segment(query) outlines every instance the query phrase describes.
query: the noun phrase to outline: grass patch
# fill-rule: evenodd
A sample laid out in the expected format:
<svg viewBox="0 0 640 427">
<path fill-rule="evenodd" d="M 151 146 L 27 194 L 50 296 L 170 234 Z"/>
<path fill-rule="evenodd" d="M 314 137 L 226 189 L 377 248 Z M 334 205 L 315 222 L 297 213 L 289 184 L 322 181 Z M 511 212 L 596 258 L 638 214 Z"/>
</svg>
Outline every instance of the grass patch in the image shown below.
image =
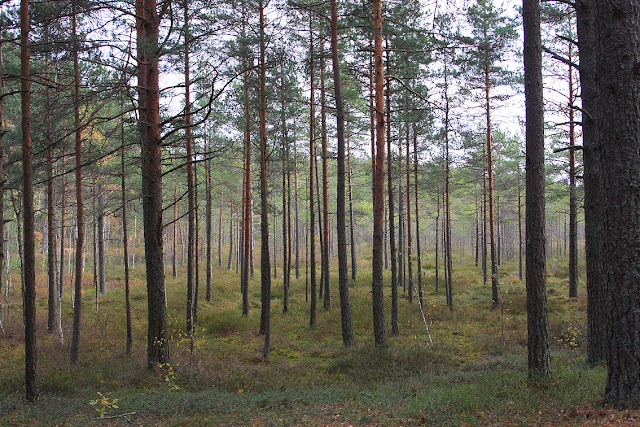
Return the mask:
<svg viewBox="0 0 640 427">
<path fill-rule="evenodd" d="M 300 279 L 292 278 L 289 313 L 282 314 L 282 274 L 272 280 L 272 330 L 270 358 L 262 358 L 263 337 L 257 333 L 260 319 L 259 270 L 250 282 L 250 313 L 242 317 L 239 278 L 233 270 L 215 268 L 211 302 L 206 300 L 202 273 L 193 354 L 185 332 L 185 289 L 183 268 L 175 279 L 167 275 L 167 307 L 172 365 L 152 373 L 146 370 L 146 293 L 143 264 L 138 263 L 132 274 L 133 353 L 125 354 L 124 286 L 115 256 L 108 273 L 108 293 L 99 296 L 96 310 L 94 289 L 84 289 L 79 363 L 69 363 L 72 309 L 67 291 L 63 305 L 64 345 L 59 343 L 56 335 L 46 334 L 46 277 L 38 275 L 38 328 L 40 401 L 36 406 L 24 403 L 24 360 L 19 288 L 11 288 L 7 319 L 3 319 L 7 334 L 0 339 L 0 424 L 80 425 L 95 424 L 96 410 L 88 403 L 101 393 L 119 401 L 117 410 L 109 409 L 107 416 L 136 411 L 132 420 L 140 424 L 249 424 L 306 425 L 329 424 L 446 425 L 529 424 L 554 422 L 557 411 L 597 403 L 604 387 L 606 370 L 584 366 L 585 296 L 570 300 L 562 266 L 550 273 L 549 290 L 550 335 L 553 352 L 553 376 L 548 379 L 528 379 L 526 368 L 526 312 L 524 283 L 518 279 L 516 260 L 506 260 L 500 270 L 502 305 L 492 311 L 490 285 L 482 284 L 482 270 L 471 263 L 453 266 L 454 311 L 446 307 L 442 275 L 439 292 L 435 291 L 434 263 L 425 262 L 423 269 L 424 308 L 428 334 L 416 297 L 412 304 L 400 290 L 399 337 L 389 337 L 389 348 L 377 350 L 372 340 L 371 273 L 362 267 L 350 290 L 356 346 L 348 350 L 342 347 L 336 265 L 331 267 L 332 307 L 325 311 L 319 298 L 316 327 L 310 328 L 304 266 Z M 385 310 L 390 323 L 390 272 L 385 272 Z"/>
</svg>

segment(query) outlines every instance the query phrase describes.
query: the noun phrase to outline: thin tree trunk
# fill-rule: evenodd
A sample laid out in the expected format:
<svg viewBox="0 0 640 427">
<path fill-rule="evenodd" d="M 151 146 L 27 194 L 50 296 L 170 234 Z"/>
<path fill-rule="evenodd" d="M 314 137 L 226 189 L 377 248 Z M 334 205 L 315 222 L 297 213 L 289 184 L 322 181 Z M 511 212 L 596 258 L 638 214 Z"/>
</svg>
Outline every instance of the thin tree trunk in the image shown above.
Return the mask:
<svg viewBox="0 0 640 427">
<path fill-rule="evenodd" d="M 206 293 L 205 298 L 207 302 L 211 301 L 212 266 L 212 190 L 211 167 L 211 159 L 208 158 L 205 162 L 206 203 L 205 210 L 205 217 L 206 253 Z M 206 152 L 206 156 L 209 157 L 211 148 L 209 144 L 210 141 L 205 134 Z"/>
<path fill-rule="evenodd" d="M 417 272 L 418 296 L 420 307 L 423 307 L 423 302 L 421 262 L 420 232 L 418 193 L 418 158 L 417 135 L 415 124 L 414 123 L 413 136 L 414 162 L 414 195 L 415 209 L 416 231 L 417 260 Z"/>
<path fill-rule="evenodd" d="M 316 156 L 315 163 L 315 169 L 316 201 L 318 220 L 318 236 L 320 248 L 321 260 L 320 281 L 320 285 L 318 290 L 318 294 L 319 298 L 322 298 L 324 293 L 324 270 L 322 267 L 322 259 L 324 255 L 324 248 L 325 242 L 323 232 L 323 217 L 321 208 L 322 204 L 321 199 L 320 181 L 318 169 L 318 160 Z M 317 147 L 315 147 L 315 152 L 318 153 Z"/>
<path fill-rule="evenodd" d="M 223 208 L 224 202 L 223 195 L 223 191 L 221 191 L 220 198 L 219 220 L 218 229 L 218 267 L 221 268 L 222 266 L 222 242 L 223 238 L 222 234 L 223 214 Z"/>
<path fill-rule="evenodd" d="M 60 258 L 59 263 L 58 298 L 62 300 L 64 292 L 64 278 L 65 256 L 65 235 L 66 205 L 66 170 L 65 163 L 66 153 L 63 151 L 61 155 L 62 159 L 62 163 L 61 167 L 62 171 L 61 184 L 61 202 L 60 221 Z"/>
<path fill-rule="evenodd" d="M 403 145 L 400 138 L 400 127 L 398 133 L 398 172 L 397 176 L 398 186 L 398 235 L 397 254 L 398 276 L 398 286 L 402 286 L 404 292 L 407 292 L 407 283 L 405 280 L 405 260 L 404 256 L 405 240 L 404 205 L 402 183 L 402 169 Z M 412 292 L 409 292 L 409 302 L 413 303 L 413 296 Z"/>
<path fill-rule="evenodd" d="M 104 209 L 104 198 L 102 185 L 98 183 L 98 193 L 97 197 L 98 205 L 98 227 L 97 231 L 98 235 L 98 268 L 99 288 L 102 295 L 106 294 L 106 281 L 105 238 Z"/>
<path fill-rule="evenodd" d="M 339 60 L 337 26 L 338 14 L 336 0 L 331 0 L 331 45 L 334 80 L 334 87 L 336 107 L 337 133 L 337 223 L 339 290 L 341 314 L 341 328 L 344 347 L 351 347 L 355 345 L 349 296 L 346 242 L 345 176 L 347 172 L 345 166 L 345 156 L 344 111 L 341 88 L 340 64 Z"/>
<path fill-rule="evenodd" d="M 99 296 L 98 273 L 97 234 L 97 219 L 95 216 L 97 212 L 96 206 L 97 184 L 97 175 L 96 173 L 93 174 L 92 195 L 92 210 L 94 214 L 92 239 L 93 263 L 93 281 L 95 296 L 95 310 L 97 314 L 99 311 Z"/>
<path fill-rule="evenodd" d="M 487 182 L 486 175 L 483 171 L 483 190 L 482 213 L 483 218 L 482 237 L 482 260 L 483 280 L 483 284 L 487 284 L 488 279 L 487 260 L 487 224 L 488 226 L 487 217 Z"/>
<path fill-rule="evenodd" d="M 266 71 L 265 48 L 265 31 L 264 8 L 263 0 L 259 0 L 260 25 L 259 36 L 260 52 L 259 75 L 259 113 L 260 135 L 260 167 L 261 189 L 261 306 L 261 312 L 260 333 L 264 334 L 265 338 L 263 352 L 263 357 L 268 357 L 270 344 L 271 312 L 270 314 L 271 289 L 269 243 L 268 204 L 267 181 L 267 141 L 266 118 Z"/>
<path fill-rule="evenodd" d="M 5 247 L 4 220 L 4 179 L 0 179 L 0 295 L 2 294 L 3 278 L 3 268 L 5 265 Z M 0 78 L 0 177 L 3 177 L 4 147 L 4 135 L 5 131 L 4 127 L 3 110 L 3 99 L 4 91 L 2 78 Z M 0 304 L 0 333 L 4 334 L 4 329 L 2 325 L 2 320 L 4 316 L 1 302 Z M 2 44 L 0 41 L 0 77 L 3 72 L 3 65 Z M 48 156 L 51 168 L 53 167 L 52 156 Z M 53 174 L 51 171 L 48 178 L 52 181 Z M 47 111 L 49 111 L 49 98 L 47 98 Z M 5 289 L 5 294 L 8 294 L 8 285 Z M 49 123 L 50 117 L 47 115 L 47 124 Z M 48 257 L 52 257 L 51 252 Z M 51 245 L 51 239 L 49 241 Z"/>
<path fill-rule="evenodd" d="M 23 197 L 24 245 L 25 254 L 24 265 L 24 291 L 25 361 L 26 399 L 31 402 L 38 401 L 39 393 L 37 381 L 37 357 L 36 324 L 35 257 L 35 249 L 33 191 L 33 177 L 32 154 L 31 125 L 30 78 L 29 5 L 27 0 L 21 0 L 20 13 L 21 77 L 21 94 L 23 170 Z"/>
<path fill-rule="evenodd" d="M 55 262 L 56 260 L 56 246 L 54 228 L 55 219 L 54 210 L 54 169 L 53 151 L 51 129 L 51 109 L 50 88 L 48 84 L 45 88 L 46 109 L 45 116 L 45 138 L 47 146 L 46 152 L 47 160 L 47 245 L 48 258 L 47 260 L 48 284 L 48 314 L 47 329 L 48 333 L 52 333 L 57 324 L 56 303 L 57 298 Z M 50 54 L 47 50 L 45 58 L 45 77 L 48 83 L 50 80 L 49 70 L 50 62 Z M 1 276 L 2 268 L 2 264 L 4 253 L 3 242 L 0 242 L 0 287 L 2 282 Z M 2 174 L 3 147 L 0 135 L 0 178 Z M 4 217 L 3 212 L 0 212 L 0 236 L 2 236 Z M 49 25 L 45 26 L 45 43 L 49 40 Z M 1 43 L 0 46 L 0 75 L 2 68 L 2 60 Z M 2 106 L 0 102 L 0 123 L 2 120 Z M 61 337 L 62 330 L 57 328 L 58 336 Z M 0 188 L 0 201 L 3 194 L 3 188 Z M 2 93 L 1 87 L 2 83 L 0 78 L 0 96 Z M 0 203 L 0 211 L 2 211 L 2 204 Z M 5 129 L 0 129 L 1 134 Z"/>
<path fill-rule="evenodd" d="M 124 274 L 125 286 L 125 299 L 126 321 L 126 353 L 130 355 L 132 348 L 132 325 L 129 278 L 130 278 L 128 255 L 128 241 L 127 218 L 126 178 L 125 171 L 125 152 L 124 121 L 121 117 L 120 123 L 121 129 L 121 187 L 122 209 L 122 231 L 123 253 Z M 174 227 L 174 267 L 175 265 L 175 225 Z"/>
<path fill-rule="evenodd" d="M 309 41 L 310 49 L 309 53 L 310 71 L 310 118 L 309 139 L 310 137 L 309 150 L 309 228 L 308 234 L 310 255 L 310 292 L 311 296 L 310 309 L 310 328 L 316 326 L 316 307 L 317 303 L 316 282 L 316 259 L 315 236 L 313 231 L 315 227 L 314 194 L 315 185 L 314 181 L 315 163 L 315 99 L 314 76 L 314 47 L 312 17 L 311 10 L 309 13 Z"/>
<path fill-rule="evenodd" d="M 437 208 L 435 220 L 435 293 L 439 292 L 439 258 L 440 252 L 439 248 L 440 238 L 439 230 L 440 216 L 440 193 L 438 189 L 437 196 Z"/>
<path fill-rule="evenodd" d="M 351 160 L 351 153 L 349 140 L 347 140 L 347 155 L 348 181 L 349 191 L 348 195 L 349 199 L 349 210 L 350 232 L 350 241 L 351 263 L 351 280 L 353 284 L 355 284 L 357 275 L 358 267 L 354 231 L 354 216 L 353 205 L 352 182 L 352 173 L 350 158 Z"/>
<path fill-rule="evenodd" d="M 387 192 L 388 206 L 389 238 L 391 269 L 391 336 L 399 336 L 398 305 L 398 275 L 397 256 L 395 226 L 395 204 L 393 190 L 393 156 L 391 148 L 391 130 L 390 99 L 391 89 L 390 80 L 387 78 L 386 85 L 387 89 L 386 94 L 386 102 L 387 106 L 386 115 L 387 125 L 386 130 L 387 142 Z M 387 61 L 387 71 L 390 75 L 391 51 L 388 46 L 388 40 L 386 53 Z"/>
<path fill-rule="evenodd" d="M 229 220 L 229 250 L 227 264 L 227 270 L 231 270 L 232 266 L 233 252 L 233 243 L 234 239 L 233 230 L 233 209 L 234 207 L 233 203 L 230 203 Z"/>
<path fill-rule="evenodd" d="M 500 301 L 499 292 L 495 234 L 494 201 L 493 156 L 491 119 L 490 110 L 491 112 L 490 96 L 490 75 L 489 66 L 485 64 L 485 70 L 484 74 L 485 82 L 485 103 L 486 125 L 487 172 L 489 209 L 489 222 L 490 244 L 491 272 L 492 296 L 492 307 L 497 308 Z"/>
<path fill-rule="evenodd" d="M 289 247 L 289 236 L 287 214 L 287 165 L 288 159 L 286 154 L 287 148 L 287 134 L 285 108 L 284 85 L 284 70 L 281 70 L 280 89 L 281 113 L 281 131 L 282 145 L 281 149 L 282 163 L 282 226 L 283 258 L 283 313 L 286 314 L 289 309 L 289 267 L 288 263 Z"/>
<path fill-rule="evenodd" d="M 382 38 L 382 11 L 381 0 L 373 0 L 374 57 L 375 65 L 375 100 L 376 122 L 376 149 L 373 200 L 373 216 L 374 220 L 372 264 L 373 268 L 372 279 L 372 301 L 374 336 L 376 348 L 387 348 L 387 341 L 384 317 L 383 278 L 382 248 L 383 242 L 384 200 L 384 172 L 385 149 L 384 142 L 385 138 L 384 93 L 383 55 Z"/>
<path fill-rule="evenodd" d="M 406 127 L 405 139 L 406 149 L 405 163 L 406 183 L 406 195 L 407 217 L 406 221 L 407 227 L 407 261 L 408 283 L 409 292 L 411 296 L 410 298 L 412 301 L 412 297 L 415 292 L 414 288 L 412 266 L 412 241 L 411 218 L 411 204 L 410 177 L 411 173 L 410 162 L 410 147 L 409 126 L 407 122 Z"/>
<path fill-rule="evenodd" d="M 177 255 L 176 251 L 177 247 L 177 194 L 177 173 L 174 177 L 174 188 L 173 211 L 172 238 L 172 277 L 175 278 L 177 277 Z"/>
<path fill-rule="evenodd" d="M 194 283 L 193 306 L 193 320 L 195 325 L 198 321 L 198 307 L 199 285 L 199 271 L 200 261 L 199 256 L 201 255 L 199 233 L 199 221 L 198 187 L 198 175 L 196 166 L 194 163 L 194 220 L 195 218 L 194 227 L 194 276 L 195 280 Z M 196 155 L 194 155 L 195 160 Z"/>
<path fill-rule="evenodd" d="M 193 337 L 194 325 L 194 289 L 195 285 L 194 270 L 195 232 L 195 212 L 194 179 L 193 164 L 194 160 L 191 127 L 190 92 L 190 76 L 189 47 L 190 37 L 188 23 L 188 0 L 184 0 L 183 6 L 184 18 L 184 25 L 183 30 L 185 39 L 184 48 L 184 60 L 185 108 L 184 114 L 187 172 L 188 214 L 187 263 L 186 328 L 186 332 L 189 337 Z"/>
<path fill-rule="evenodd" d="M 320 69 L 321 113 L 321 132 L 322 154 L 322 223 L 323 242 L 322 249 L 322 285 L 324 288 L 324 294 L 323 305 L 324 309 L 331 309 L 331 296 L 329 270 L 329 223 L 328 200 L 328 168 L 326 112 L 325 68 L 324 41 L 321 37 L 321 49 L 320 53 L 321 63 Z"/>
<path fill-rule="evenodd" d="M 78 353 L 80 333 L 81 311 L 82 283 L 84 239 L 85 228 L 84 225 L 84 210 L 82 188 L 82 129 L 80 125 L 80 120 L 79 111 L 80 107 L 79 92 L 80 80 L 78 58 L 78 46 L 75 46 L 73 50 L 74 80 L 74 105 L 75 147 L 75 161 L 76 168 L 75 173 L 76 195 L 77 236 L 76 245 L 74 296 L 73 325 L 70 358 L 72 363 L 76 363 L 78 359 Z M 72 32 L 74 41 L 77 42 L 76 21 L 76 4 L 74 0 L 72 4 L 73 8 L 72 17 Z"/>
<path fill-rule="evenodd" d="M 519 280 L 523 280 L 523 259 L 522 238 L 522 220 L 521 205 L 522 207 L 521 198 L 521 190 L 519 185 L 518 190 L 518 241 L 519 263 Z"/>
<path fill-rule="evenodd" d="M 575 135 L 574 114 L 573 101 L 574 103 L 573 88 L 573 68 L 569 66 L 569 128 L 569 198 L 570 198 L 569 205 L 569 297 L 577 297 L 578 275 L 577 233 L 577 207 L 575 177 L 576 173 L 575 162 Z M 572 43 L 569 43 L 569 59 L 572 60 Z"/>
<path fill-rule="evenodd" d="M 478 266 L 479 254 L 479 220 L 480 216 L 479 212 L 480 208 L 478 202 L 478 197 L 476 192 L 475 199 L 475 212 L 476 216 L 475 221 L 475 265 Z"/>
<path fill-rule="evenodd" d="M 295 274 L 297 280 L 300 276 L 299 249 L 299 242 L 300 238 L 299 225 L 299 199 L 298 195 L 299 191 L 298 186 L 298 179 L 297 142 L 295 137 L 294 139 L 294 184 L 295 190 L 294 194 L 295 206 L 294 205 L 295 211 Z"/>
<path fill-rule="evenodd" d="M 445 64 L 445 85 L 444 89 L 445 105 L 445 174 L 444 196 L 443 198 L 444 206 L 444 216 L 445 222 L 443 231 L 445 239 L 445 273 L 446 279 L 445 283 L 447 304 L 450 310 L 453 311 L 452 272 L 452 267 L 451 230 L 450 205 L 450 158 L 449 145 L 450 111 L 448 91 L 449 86 L 447 69 Z"/>
</svg>

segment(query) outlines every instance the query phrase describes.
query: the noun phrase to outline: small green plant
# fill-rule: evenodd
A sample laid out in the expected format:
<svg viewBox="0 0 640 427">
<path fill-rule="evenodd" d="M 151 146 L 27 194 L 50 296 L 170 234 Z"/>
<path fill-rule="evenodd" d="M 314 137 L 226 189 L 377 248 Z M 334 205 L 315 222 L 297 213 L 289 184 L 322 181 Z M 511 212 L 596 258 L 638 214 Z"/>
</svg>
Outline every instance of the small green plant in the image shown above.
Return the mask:
<svg viewBox="0 0 640 427">
<path fill-rule="evenodd" d="M 176 383 L 176 374 L 173 366 L 169 363 L 159 363 L 158 367 L 163 373 L 163 379 L 166 384 L 170 390 L 179 390 L 180 388 Z"/>
<path fill-rule="evenodd" d="M 101 418 L 105 417 L 108 411 L 118 409 L 118 404 L 117 406 L 118 398 L 111 399 L 107 396 L 102 394 L 100 391 L 96 393 L 100 396 L 100 399 L 90 400 L 90 404 L 98 413 Z"/>
<path fill-rule="evenodd" d="M 577 328 L 573 326 L 569 326 L 566 333 L 558 338 L 557 341 L 565 344 L 571 348 L 575 349 L 580 347 L 580 332 Z"/>
</svg>

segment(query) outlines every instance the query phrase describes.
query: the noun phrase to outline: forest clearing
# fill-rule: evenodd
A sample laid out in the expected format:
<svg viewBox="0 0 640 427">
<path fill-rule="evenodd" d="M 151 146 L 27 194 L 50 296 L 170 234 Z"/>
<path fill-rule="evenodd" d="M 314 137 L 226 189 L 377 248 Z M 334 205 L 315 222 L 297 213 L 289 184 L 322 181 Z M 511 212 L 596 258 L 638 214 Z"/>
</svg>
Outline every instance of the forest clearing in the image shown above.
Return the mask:
<svg viewBox="0 0 640 427">
<path fill-rule="evenodd" d="M 82 425 L 97 423 L 99 405 L 89 404 L 101 394 L 117 401 L 118 408 L 106 408 L 106 417 L 136 412 L 128 417 L 134 425 L 260 424 L 291 425 L 455 425 L 522 424 L 600 425 L 614 414 L 616 422 L 638 416 L 638 412 L 604 411 L 598 405 L 607 372 L 602 367 L 588 368 L 585 363 L 586 298 L 582 289 L 578 299 L 568 299 L 566 258 L 552 261 L 549 276 L 549 309 L 553 378 L 527 380 L 526 355 L 526 317 L 524 283 L 518 279 L 516 263 L 504 264 L 502 308 L 490 309 L 490 286 L 482 284 L 481 270 L 472 263 L 456 270 L 454 278 L 460 305 L 452 314 L 446 306 L 444 292 L 434 292 L 433 261 L 425 263 L 425 308 L 433 344 L 429 341 L 417 303 L 409 304 L 405 294 L 400 301 L 400 336 L 389 339 L 389 349 L 379 352 L 371 339 L 370 278 L 365 269 L 351 289 L 356 347 L 346 350 L 341 343 L 339 309 L 319 310 L 317 327 L 309 329 L 304 276 L 292 281 L 290 313 L 282 315 L 282 280 L 274 280 L 272 342 L 269 360 L 261 357 L 262 338 L 257 332 L 259 321 L 259 280 L 250 281 L 252 307 L 248 317 L 241 317 L 239 282 L 233 270 L 217 270 L 212 302 L 200 303 L 193 355 L 189 353 L 189 341 L 184 328 L 184 282 L 167 279 L 168 317 L 172 365 L 151 373 L 145 369 L 145 291 L 141 265 L 132 274 L 133 352 L 125 354 L 125 316 L 122 309 L 124 294 L 121 268 L 109 263 L 109 293 L 99 296 L 99 312 L 95 311 L 95 292 L 89 289 L 83 296 L 86 315 L 79 361 L 75 366 L 68 359 L 68 343 L 61 347 L 56 335 L 43 335 L 39 342 L 40 403 L 35 407 L 23 402 L 23 351 L 18 289 L 13 289 L 7 335 L 0 340 L 1 424 Z M 45 299 L 40 297 L 38 330 L 46 330 Z M 71 307 L 64 312 L 65 336 L 70 336 Z M 39 276 L 39 295 L 47 295 L 44 278 Z M 122 417 L 101 422 L 127 424 Z"/>
<path fill-rule="evenodd" d="M 11 0 L 0 3 L 0 425 L 636 425 L 640 416 L 640 106 L 640 3 L 636 0 L 503 0 L 392 0 L 307 2 L 294 0 L 68 0 Z"/>
</svg>

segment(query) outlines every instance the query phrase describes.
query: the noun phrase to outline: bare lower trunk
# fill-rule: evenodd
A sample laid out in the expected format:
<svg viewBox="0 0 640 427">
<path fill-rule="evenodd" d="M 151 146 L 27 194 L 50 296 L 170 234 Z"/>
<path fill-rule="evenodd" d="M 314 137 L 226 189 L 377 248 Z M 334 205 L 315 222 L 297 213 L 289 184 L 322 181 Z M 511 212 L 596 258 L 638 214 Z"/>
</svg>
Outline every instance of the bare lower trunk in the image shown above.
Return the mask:
<svg viewBox="0 0 640 427">
<path fill-rule="evenodd" d="M 266 118 L 266 73 L 265 50 L 265 32 L 264 9 L 263 0 L 259 0 L 260 26 L 260 61 L 259 80 L 260 84 L 259 99 L 260 147 L 261 208 L 261 306 L 261 312 L 260 333 L 265 336 L 263 351 L 263 357 L 268 357 L 270 344 L 271 312 L 270 313 L 271 291 L 270 262 L 269 247 L 268 203 L 267 182 L 267 141 Z"/>
<path fill-rule="evenodd" d="M 322 153 L 322 226 L 323 239 L 322 254 L 322 284 L 324 291 L 323 308 L 327 309 L 331 308 L 331 296 L 329 270 L 329 223 L 328 200 L 328 170 L 327 147 L 326 105 L 325 76 L 324 43 L 322 40 L 321 45 L 321 64 L 320 68 L 321 96 L 321 131 Z"/>
<path fill-rule="evenodd" d="M 374 221 L 373 236 L 373 248 L 372 263 L 373 267 L 372 280 L 372 298 L 373 322 L 375 345 L 379 348 L 387 348 L 387 340 L 384 315 L 382 245 L 383 247 L 384 194 L 385 128 L 384 84 L 383 61 L 382 32 L 382 13 L 381 0 L 373 0 L 374 51 L 375 71 L 375 99 L 376 121 L 376 146 L 375 169 L 373 189 L 373 217 Z"/>
<path fill-rule="evenodd" d="M 528 343 L 528 363 L 529 375 L 550 375 L 551 371 L 548 332 L 547 297 L 546 292 L 545 237 L 544 160 L 544 117 L 542 63 L 542 47 L 540 31 L 540 17 L 539 2 L 535 0 L 523 0 L 523 16 L 525 35 L 524 53 L 525 69 L 526 139 L 526 232 L 527 239 L 526 252 L 526 275 Z"/>
<path fill-rule="evenodd" d="M 162 159 L 159 110 L 158 37 L 160 21 L 158 16 L 156 0 L 136 0 L 138 76 L 139 124 L 142 146 L 141 154 L 142 160 L 142 184 L 144 223 L 144 237 L 148 311 L 147 366 L 153 370 L 158 364 L 170 363 L 167 323 L 162 230 Z"/>
<path fill-rule="evenodd" d="M 336 107 L 337 129 L 337 236 L 338 243 L 339 287 L 342 337 L 344 346 L 351 347 L 355 345 L 349 295 L 347 262 L 346 239 L 345 178 L 346 171 L 345 164 L 344 108 L 342 99 L 337 29 L 337 9 L 336 0 L 331 0 L 331 45 Z"/>
<path fill-rule="evenodd" d="M 316 326 L 316 306 L 317 302 L 316 281 L 316 256 L 315 235 L 314 231 L 315 225 L 315 216 L 314 195 L 315 185 L 314 181 L 315 163 L 315 138 L 314 134 L 315 120 L 315 99 L 314 76 L 314 54 L 313 27 L 312 23 L 311 12 L 309 12 L 309 40 L 310 50 L 309 54 L 310 62 L 310 120 L 309 136 L 310 140 L 309 149 L 309 227 L 308 235 L 309 237 L 310 259 L 310 292 L 311 296 L 310 307 L 310 327 Z"/>
<path fill-rule="evenodd" d="M 75 269 L 74 295 L 73 325 L 70 357 L 72 364 L 78 361 L 78 354 L 80 333 L 82 285 L 84 235 L 85 231 L 84 222 L 84 210 L 82 194 L 82 130 L 80 126 L 79 109 L 79 90 L 80 82 L 78 58 L 78 53 L 77 48 L 73 50 L 74 68 L 74 103 L 75 145 L 75 167 L 76 201 L 77 231 L 76 246 Z M 72 18 L 73 38 L 77 38 L 76 29 L 75 2 Z"/>
<path fill-rule="evenodd" d="M 36 311 L 35 270 L 35 249 L 33 191 L 32 145 L 31 136 L 30 74 L 29 9 L 28 0 L 21 0 L 20 12 L 21 80 L 22 133 L 23 169 L 23 206 L 24 236 L 24 291 L 25 365 L 26 399 L 31 402 L 37 401 L 39 396 L 37 381 Z"/>
</svg>

